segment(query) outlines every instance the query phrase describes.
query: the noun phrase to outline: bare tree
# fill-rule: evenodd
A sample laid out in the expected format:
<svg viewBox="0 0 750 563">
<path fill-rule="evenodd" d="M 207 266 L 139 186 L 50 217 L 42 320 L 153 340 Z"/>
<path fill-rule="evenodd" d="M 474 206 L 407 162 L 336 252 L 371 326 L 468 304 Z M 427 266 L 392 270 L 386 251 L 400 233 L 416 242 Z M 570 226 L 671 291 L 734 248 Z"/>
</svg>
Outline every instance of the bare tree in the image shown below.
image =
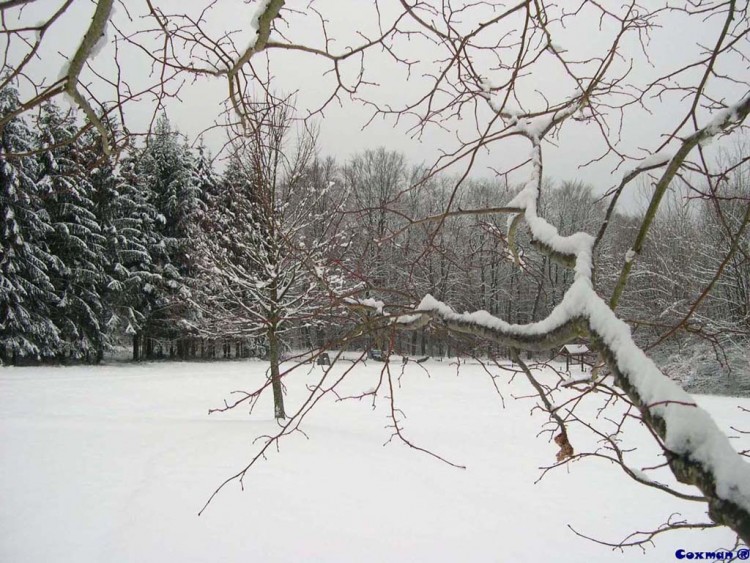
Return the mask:
<svg viewBox="0 0 750 563">
<path fill-rule="evenodd" d="M 269 381 L 273 392 L 276 419 L 286 418 L 280 372 L 285 332 L 323 322 L 324 314 L 330 313 L 341 273 L 329 260 L 336 254 L 331 250 L 342 240 L 340 203 L 336 206 L 321 208 L 331 186 L 319 188 L 310 182 L 309 174 L 315 155 L 315 132 L 303 130 L 293 145 L 289 136 L 293 111 L 287 100 L 268 98 L 245 106 L 253 111 L 247 121 L 248 127 L 233 137 L 232 153 L 224 181 L 224 189 L 209 212 L 214 226 L 208 229 L 202 241 L 203 271 L 202 283 L 208 291 L 202 291 L 203 329 L 205 334 L 229 337 L 265 337 L 270 365 Z"/>
</svg>

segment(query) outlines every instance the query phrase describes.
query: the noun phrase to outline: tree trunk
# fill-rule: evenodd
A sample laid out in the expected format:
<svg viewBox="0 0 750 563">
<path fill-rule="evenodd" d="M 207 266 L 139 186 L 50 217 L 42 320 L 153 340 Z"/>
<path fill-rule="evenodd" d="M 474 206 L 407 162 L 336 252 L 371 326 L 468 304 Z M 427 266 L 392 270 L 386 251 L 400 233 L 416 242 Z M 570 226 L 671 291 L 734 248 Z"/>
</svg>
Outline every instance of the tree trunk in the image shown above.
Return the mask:
<svg viewBox="0 0 750 563">
<path fill-rule="evenodd" d="M 140 335 L 137 333 L 133 335 L 132 343 L 133 347 L 133 361 L 140 361 Z"/>
<path fill-rule="evenodd" d="M 280 355 L 279 344 L 275 326 L 271 325 L 268 331 L 270 365 L 271 369 L 271 378 L 274 401 L 274 411 L 276 419 L 282 419 L 286 418 L 284 407 L 282 386 L 281 386 L 279 365 L 280 361 Z"/>
</svg>

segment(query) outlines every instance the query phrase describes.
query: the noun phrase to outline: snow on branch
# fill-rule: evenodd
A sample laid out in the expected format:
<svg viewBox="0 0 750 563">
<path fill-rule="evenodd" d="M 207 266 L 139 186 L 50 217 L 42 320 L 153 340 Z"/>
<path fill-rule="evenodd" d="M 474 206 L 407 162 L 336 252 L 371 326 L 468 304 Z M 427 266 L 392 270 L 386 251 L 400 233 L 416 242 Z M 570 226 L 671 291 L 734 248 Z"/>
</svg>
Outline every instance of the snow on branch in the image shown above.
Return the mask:
<svg viewBox="0 0 750 563">
<path fill-rule="evenodd" d="M 258 5 L 250 23 L 250 28 L 253 34 L 246 49 L 227 72 L 227 76 L 229 88 L 229 97 L 235 111 L 245 125 L 248 117 L 242 109 L 241 93 L 238 89 L 237 78 L 243 66 L 249 62 L 253 55 L 265 49 L 270 37 L 272 22 L 278 16 L 281 9 L 285 5 L 285 0 L 261 0 Z"/>
<path fill-rule="evenodd" d="M 649 230 L 662 199 L 673 179 L 689 154 L 695 147 L 718 135 L 731 129 L 740 124 L 750 112 L 750 93 L 737 103 L 717 113 L 712 121 L 683 140 L 681 146 L 668 162 L 666 169 L 656 184 L 651 200 L 632 248 L 635 258 L 639 255 L 645 242 Z M 624 263 L 624 264 L 609 303 L 612 308 L 616 307 L 625 288 L 634 260 L 632 259 Z"/>
<path fill-rule="evenodd" d="M 568 260 L 575 272 L 574 281 L 557 307 L 542 321 L 522 325 L 511 324 L 484 311 L 460 313 L 427 294 L 412 313 L 390 318 L 388 322 L 406 329 L 416 329 L 436 320 L 450 330 L 477 336 L 508 346 L 530 350 L 546 350 L 568 342 L 578 335 L 589 333 L 593 346 L 606 360 L 618 384 L 626 393 L 662 442 L 669 466 L 678 481 L 696 486 L 706 498 L 710 517 L 717 523 L 731 527 L 745 543 L 750 543 L 750 466 L 734 449 L 708 413 L 699 407 L 685 391 L 662 373 L 633 340 L 630 328 L 596 292 L 592 278 L 594 238 L 584 232 L 562 237 L 555 227 L 536 214 L 542 168 L 540 143 L 545 134 L 581 106 L 573 105 L 562 112 L 522 123 L 521 131 L 532 143 L 532 172 L 524 188 L 507 206 L 523 208 L 523 216 L 537 245 L 541 250 Z M 665 189 L 691 149 L 703 140 L 739 124 L 750 111 L 750 95 L 735 105 L 721 112 L 706 126 L 687 138 L 675 156 L 659 154 L 641 163 L 640 169 L 669 164 L 658 186 Z M 382 311 L 382 307 L 369 307 Z"/>
<path fill-rule="evenodd" d="M 623 181 L 629 181 L 641 172 L 663 166 L 668 163 L 673 157 L 672 153 L 664 152 L 665 151 L 653 154 L 640 161 L 635 167 L 628 170 L 623 173 Z"/>
<path fill-rule="evenodd" d="M 351 307 L 360 308 L 367 310 L 371 310 L 380 315 L 384 314 L 385 303 L 384 302 L 373 298 L 359 299 L 347 297 L 343 299 L 343 303 Z"/>
<path fill-rule="evenodd" d="M 66 69 L 64 75 L 66 82 L 65 91 L 85 113 L 87 117 L 98 131 L 103 140 L 109 138 L 105 127 L 88 101 L 81 93 L 78 88 L 80 74 L 87 60 L 95 56 L 106 40 L 106 30 L 113 8 L 114 0 L 98 0 L 92 20 L 79 46 Z M 109 144 L 105 141 L 103 145 L 105 153 L 109 153 Z"/>
<path fill-rule="evenodd" d="M 260 1 L 250 22 L 250 30 L 253 34 L 246 49 L 233 66 L 229 73 L 230 79 L 235 75 L 243 65 L 247 63 L 254 54 L 264 49 L 270 36 L 271 26 L 273 19 L 277 17 L 286 0 L 260 0 Z"/>
</svg>

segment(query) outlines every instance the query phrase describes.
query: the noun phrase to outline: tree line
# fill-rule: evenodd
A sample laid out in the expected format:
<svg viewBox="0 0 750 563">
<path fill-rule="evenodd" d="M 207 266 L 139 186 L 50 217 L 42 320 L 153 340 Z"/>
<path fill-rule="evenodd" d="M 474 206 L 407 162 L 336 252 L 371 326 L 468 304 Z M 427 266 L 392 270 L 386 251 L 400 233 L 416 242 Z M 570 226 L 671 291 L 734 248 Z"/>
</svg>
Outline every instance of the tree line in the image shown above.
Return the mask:
<svg viewBox="0 0 750 563">
<path fill-rule="evenodd" d="M 560 301 L 573 278 L 570 270 L 531 249 L 529 234 L 521 229 L 511 252 L 505 216 L 469 211 L 502 206 L 518 192 L 516 186 L 494 179 L 465 181 L 458 192 L 450 175 L 430 175 L 398 153 L 381 148 L 354 155 L 342 164 L 320 156 L 316 135 L 311 131 L 290 139 L 290 109 L 257 105 L 256 129 L 235 137 L 220 173 L 204 145 L 193 149 L 164 115 L 144 143 L 135 142 L 116 159 L 105 154 L 96 129 L 81 129 L 77 113 L 47 102 L 33 119 L 16 116 L 3 128 L 0 158 L 0 196 L 2 256 L 0 260 L 0 357 L 5 364 L 26 361 L 101 360 L 106 351 L 127 340 L 135 359 L 282 355 L 285 349 L 312 349 L 338 346 L 391 348 L 405 355 L 450 355 L 458 351 L 487 354 L 503 353 L 490 343 L 467 343 L 429 328 L 384 338 L 353 328 L 364 320 L 341 306 L 343 294 L 385 301 L 394 313 L 413 306 L 427 292 L 458 310 L 484 310 L 519 324 L 545 318 Z M 620 306 L 635 326 L 635 337 L 645 346 L 658 343 L 665 359 L 700 340 L 702 352 L 729 366 L 728 350 L 740 348 L 747 338 L 750 286 L 746 236 L 736 241 L 746 210 L 747 174 L 740 165 L 725 180 L 721 197 L 696 201 L 678 192 L 660 214 Z M 590 186 L 568 181 L 544 192 L 539 209 L 565 234 L 594 230 L 606 212 Z M 615 214 L 600 249 L 597 276 L 604 291 L 613 286 L 638 224 L 637 215 Z M 19 104 L 17 92 L 9 87 L 0 92 L 0 116 L 13 112 Z M 689 323 L 660 341 L 701 298 Z M 732 244 L 743 245 L 728 264 L 720 264 Z M 700 294 L 719 270 L 721 274 L 705 296 Z M 442 216 L 450 200 L 457 216 Z"/>
</svg>

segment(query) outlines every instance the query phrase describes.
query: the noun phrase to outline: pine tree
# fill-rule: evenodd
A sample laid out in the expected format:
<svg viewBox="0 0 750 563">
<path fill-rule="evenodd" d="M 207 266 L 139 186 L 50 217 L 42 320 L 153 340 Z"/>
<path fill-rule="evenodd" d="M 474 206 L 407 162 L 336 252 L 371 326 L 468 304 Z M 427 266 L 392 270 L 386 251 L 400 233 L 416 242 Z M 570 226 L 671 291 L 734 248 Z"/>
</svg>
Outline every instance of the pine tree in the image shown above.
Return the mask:
<svg viewBox="0 0 750 563">
<path fill-rule="evenodd" d="M 42 149 L 39 156 L 39 188 L 42 193 L 53 230 L 47 237 L 48 247 L 57 259 L 51 275 L 59 301 L 52 315 L 71 357 L 101 360 L 107 338 L 107 327 L 102 322 L 103 306 L 100 291 L 104 273 L 104 238 L 94 210 L 94 204 L 91 198 L 93 190 L 84 141 L 75 137 L 78 130 L 74 114 L 62 112 L 55 104 L 47 103 L 42 107 L 37 123 L 37 131 Z"/>
<path fill-rule="evenodd" d="M 37 183 L 38 167 L 35 157 L 21 154 L 34 152 L 34 136 L 23 118 L 15 117 L 0 132 L 0 250 L 0 360 L 14 362 L 20 357 L 49 357 L 58 353 L 60 349 L 59 331 L 51 319 L 51 310 L 59 303 L 49 276 L 50 268 L 59 266 L 58 261 L 50 254 L 45 241 L 52 230 L 49 216 L 43 206 Z M 19 102 L 17 90 L 10 87 L 0 91 L 0 117 L 17 109 Z"/>
<path fill-rule="evenodd" d="M 213 219 L 209 212 L 214 205 L 215 201 L 220 197 L 220 180 L 216 177 L 211 158 L 207 148 L 202 143 L 197 146 L 197 155 L 194 159 L 193 168 L 193 175 L 197 192 L 198 204 L 193 215 L 197 220 L 193 226 L 194 230 L 196 227 L 199 231 L 213 223 Z"/>
<path fill-rule="evenodd" d="M 116 324 L 133 338 L 133 355 L 136 360 L 151 353 L 150 345 L 144 336 L 152 332 L 151 319 L 165 299 L 161 294 L 162 278 L 159 267 L 154 257 L 163 255 L 162 238 L 157 229 L 161 219 L 152 202 L 153 196 L 147 184 L 139 180 L 137 161 L 141 153 L 135 150 L 133 155 L 125 156 L 111 178 L 113 196 L 108 205 L 109 222 L 107 226 L 109 266 L 112 278 L 110 285 L 111 297 L 110 301 Z M 141 349 L 146 344 L 147 350 Z"/>
<path fill-rule="evenodd" d="M 84 142 L 94 213 L 101 230 L 103 248 L 100 258 L 102 270 L 99 289 L 102 307 L 100 320 L 105 338 L 105 348 L 110 348 L 117 344 L 123 336 L 133 336 L 140 327 L 138 319 L 142 320 L 145 316 L 138 312 L 143 299 L 141 294 L 145 270 L 148 275 L 151 261 L 147 243 L 142 242 L 148 237 L 149 230 L 156 214 L 153 208 L 135 203 L 138 198 L 133 196 L 135 181 L 130 185 L 123 178 L 122 170 L 133 169 L 133 160 L 125 155 L 118 161 L 119 155 L 109 155 L 105 153 L 101 137 L 97 130 L 92 128 L 84 137 Z M 116 137 L 119 127 L 117 121 L 104 117 L 103 121 Z M 151 218 L 151 221 L 141 220 L 139 216 Z"/>
<path fill-rule="evenodd" d="M 178 132 L 173 131 L 165 115 L 158 120 L 154 133 L 140 154 L 136 169 L 139 185 L 150 194 L 149 200 L 157 211 L 155 231 L 160 240 L 152 249 L 152 260 L 161 279 L 156 291 L 157 303 L 150 313 L 148 334 L 174 340 L 192 333 L 198 314 L 192 306 L 190 287 L 195 271 L 195 253 L 193 249 L 202 205 L 195 172 L 194 157 Z M 183 357 L 186 351 L 180 348 L 177 352 Z"/>
</svg>

